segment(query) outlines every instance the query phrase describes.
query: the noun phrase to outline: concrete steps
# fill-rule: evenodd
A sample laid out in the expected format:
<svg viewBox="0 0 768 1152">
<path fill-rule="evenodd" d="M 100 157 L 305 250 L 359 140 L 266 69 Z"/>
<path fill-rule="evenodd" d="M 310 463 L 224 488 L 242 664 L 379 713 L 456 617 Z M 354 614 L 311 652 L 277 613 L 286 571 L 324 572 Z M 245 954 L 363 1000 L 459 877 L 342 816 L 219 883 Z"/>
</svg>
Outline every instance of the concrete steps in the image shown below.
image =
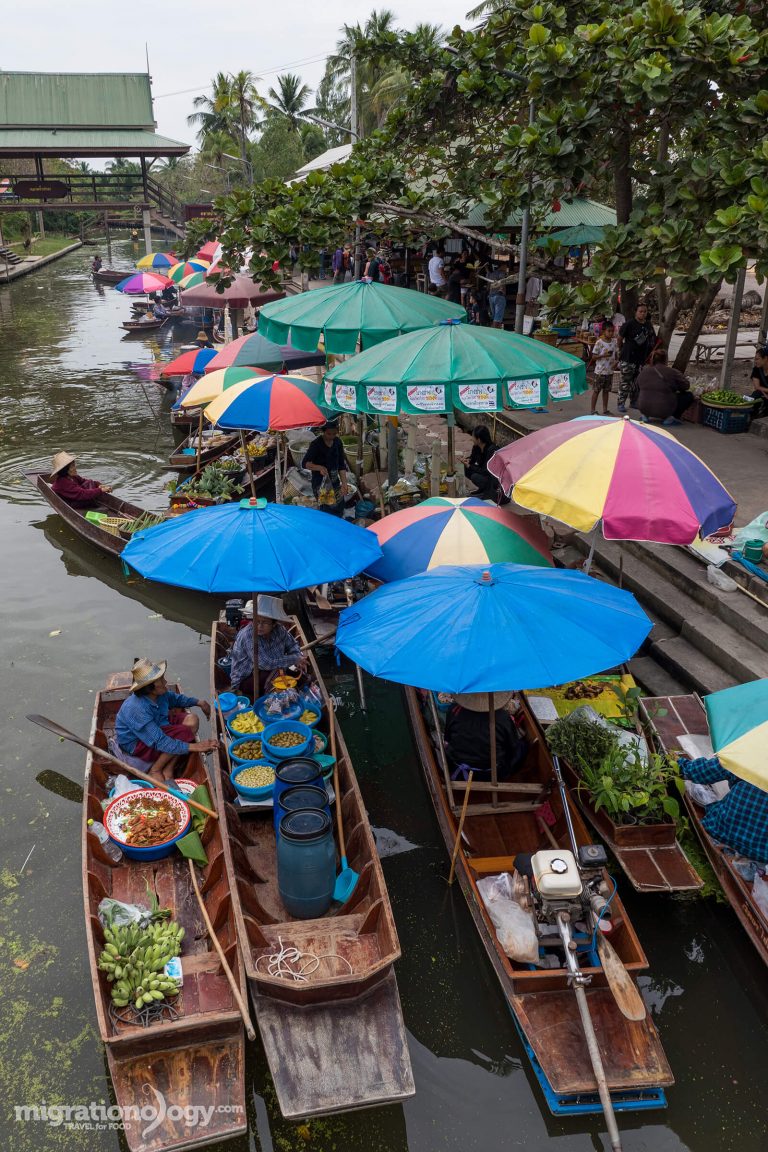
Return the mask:
<svg viewBox="0 0 768 1152">
<path fill-rule="evenodd" d="M 0 247 L 0 260 L 9 265 L 14 266 L 22 263 L 22 258 L 10 249 L 5 247 Z"/>
</svg>

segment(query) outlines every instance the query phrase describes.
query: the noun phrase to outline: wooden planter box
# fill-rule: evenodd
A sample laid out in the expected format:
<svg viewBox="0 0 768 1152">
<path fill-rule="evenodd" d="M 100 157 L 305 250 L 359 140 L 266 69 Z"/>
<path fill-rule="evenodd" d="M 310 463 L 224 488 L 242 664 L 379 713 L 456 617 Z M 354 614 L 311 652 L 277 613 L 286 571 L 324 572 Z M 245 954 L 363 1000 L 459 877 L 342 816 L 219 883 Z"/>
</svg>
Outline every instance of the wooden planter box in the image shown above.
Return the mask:
<svg viewBox="0 0 768 1152">
<path fill-rule="evenodd" d="M 580 803 L 589 810 L 589 817 L 597 831 L 619 847 L 668 846 L 676 843 L 676 824 L 668 818 L 661 823 L 637 824 L 632 825 L 616 824 L 603 810 L 595 812 L 588 792 L 582 788 L 579 792 Z"/>
<path fill-rule="evenodd" d="M 559 338 L 556 333 L 548 333 L 534 332 L 534 339 L 548 344 L 552 346 L 557 346 Z"/>
</svg>

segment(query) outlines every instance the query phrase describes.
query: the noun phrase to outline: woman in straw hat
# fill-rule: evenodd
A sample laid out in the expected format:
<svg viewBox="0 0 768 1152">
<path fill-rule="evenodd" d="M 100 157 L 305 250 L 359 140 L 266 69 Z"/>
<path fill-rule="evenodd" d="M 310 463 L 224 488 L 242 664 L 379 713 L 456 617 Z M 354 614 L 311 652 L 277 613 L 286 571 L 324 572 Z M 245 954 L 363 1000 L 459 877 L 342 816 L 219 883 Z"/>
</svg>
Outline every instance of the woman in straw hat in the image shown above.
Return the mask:
<svg viewBox="0 0 768 1152">
<path fill-rule="evenodd" d="M 489 709 L 489 697 L 487 693 L 473 693 L 456 696 L 446 719 L 445 732 L 446 750 L 454 779 L 462 775 L 466 778 L 469 769 L 490 779 L 491 761 Z M 496 747 L 498 780 L 508 779 L 521 765 L 526 755 L 527 741 L 519 733 L 513 717 L 508 709 L 513 693 L 495 694 L 494 702 L 495 710 Z"/>
<path fill-rule="evenodd" d="M 52 458 L 50 474 L 50 481 L 53 491 L 68 503 L 76 507 L 91 507 L 99 502 L 100 493 L 110 493 L 112 488 L 90 479 L 85 479 L 77 474 L 75 457 L 64 451 L 59 451 Z"/>
<path fill-rule="evenodd" d="M 188 752 L 207 752 L 213 750 L 218 742 L 214 739 L 198 741 L 199 718 L 185 709 L 198 707 L 209 720 L 212 711 L 208 702 L 170 691 L 165 678 L 167 662 L 162 661 L 156 664 L 145 658 L 139 658 L 133 664 L 131 693 L 121 705 L 116 718 L 115 731 L 118 743 L 122 751 L 151 765 L 150 773 L 160 780 L 170 780 L 183 769 Z"/>
</svg>

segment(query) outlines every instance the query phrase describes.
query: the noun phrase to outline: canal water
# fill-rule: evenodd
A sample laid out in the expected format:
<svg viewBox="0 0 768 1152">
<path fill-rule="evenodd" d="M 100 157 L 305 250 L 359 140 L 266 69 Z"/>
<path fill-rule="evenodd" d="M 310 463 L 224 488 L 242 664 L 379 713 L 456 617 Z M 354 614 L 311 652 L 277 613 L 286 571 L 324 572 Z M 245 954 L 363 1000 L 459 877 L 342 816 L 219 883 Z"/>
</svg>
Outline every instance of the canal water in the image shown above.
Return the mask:
<svg viewBox="0 0 768 1152">
<path fill-rule="evenodd" d="M 3 735 L 0 804 L 0 1086 L 3 1108 L 0 1148 L 20 1152 L 124 1149 L 120 1134 L 85 1132 L 14 1117 L 14 1108 L 27 1105 L 111 1103 L 110 1086 L 96 1026 L 83 928 L 79 836 L 83 753 L 26 722 L 25 713 L 37 710 L 87 736 L 95 691 L 110 671 L 127 668 L 138 654 L 169 660 L 169 670 L 192 694 L 207 696 L 208 636 L 218 601 L 125 578 L 118 563 L 102 556 L 67 530 L 23 478 L 24 469 L 45 466 L 58 448 L 75 453 L 83 473 L 114 485 L 117 492 L 150 509 L 166 504 L 164 461 L 171 448 L 168 395 L 153 380 L 156 365 L 174 352 L 171 341 L 193 340 L 195 328 L 167 329 L 156 336 L 124 337 L 119 325 L 130 309 L 125 297 L 90 282 L 87 272 L 93 250 L 83 249 L 14 284 L 0 287 L 0 588 L 3 626 L 0 690 Z M 403 1105 L 299 1124 L 281 1120 L 262 1054 L 255 1046 L 248 1060 L 249 1135 L 222 1148 L 305 1152 L 500 1152 L 515 1148 L 591 1152 L 608 1147 L 600 1118 L 556 1120 L 546 1112 L 492 969 L 476 937 L 460 889 L 446 887 L 448 861 L 419 769 L 398 688 L 368 680 L 369 712 L 361 714 L 349 666 L 328 663 L 329 683 L 342 700 L 340 716 L 373 825 L 377 828 L 403 954 L 397 972 L 417 1090 L 414 1098 Z M 768 1145 L 762 1076 L 768 1066 L 768 1002 L 766 974 L 729 908 L 716 900 L 636 896 L 621 887 L 651 964 L 642 986 L 676 1078 L 666 1111 L 620 1116 L 625 1152 L 765 1152 Z M 126 267 L 141 254 L 128 240 L 115 245 L 113 263 Z"/>
</svg>

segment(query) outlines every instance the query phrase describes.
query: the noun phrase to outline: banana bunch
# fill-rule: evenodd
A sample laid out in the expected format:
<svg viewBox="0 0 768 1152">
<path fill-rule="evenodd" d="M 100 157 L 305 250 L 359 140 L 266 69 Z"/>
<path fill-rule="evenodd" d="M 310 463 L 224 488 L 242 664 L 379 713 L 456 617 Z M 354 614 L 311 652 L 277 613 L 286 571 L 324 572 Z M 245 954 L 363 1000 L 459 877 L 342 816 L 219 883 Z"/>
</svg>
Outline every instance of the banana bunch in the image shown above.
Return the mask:
<svg viewBox="0 0 768 1152">
<path fill-rule="evenodd" d="M 179 954 L 185 929 L 173 921 L 153 921 L 144 929 L 135 924 L 119 926 L 104 926 L 105 947 L 98 960 L 98 966 L 112 985 L 111 996 L 116 1007 L 126 1007 L 130 1002 L 137 1011 L 149 1004 L 177 994 L 180 986 L 178 982 L 165 974 L 164 969 L 169 960 Z"/>
</svg>

